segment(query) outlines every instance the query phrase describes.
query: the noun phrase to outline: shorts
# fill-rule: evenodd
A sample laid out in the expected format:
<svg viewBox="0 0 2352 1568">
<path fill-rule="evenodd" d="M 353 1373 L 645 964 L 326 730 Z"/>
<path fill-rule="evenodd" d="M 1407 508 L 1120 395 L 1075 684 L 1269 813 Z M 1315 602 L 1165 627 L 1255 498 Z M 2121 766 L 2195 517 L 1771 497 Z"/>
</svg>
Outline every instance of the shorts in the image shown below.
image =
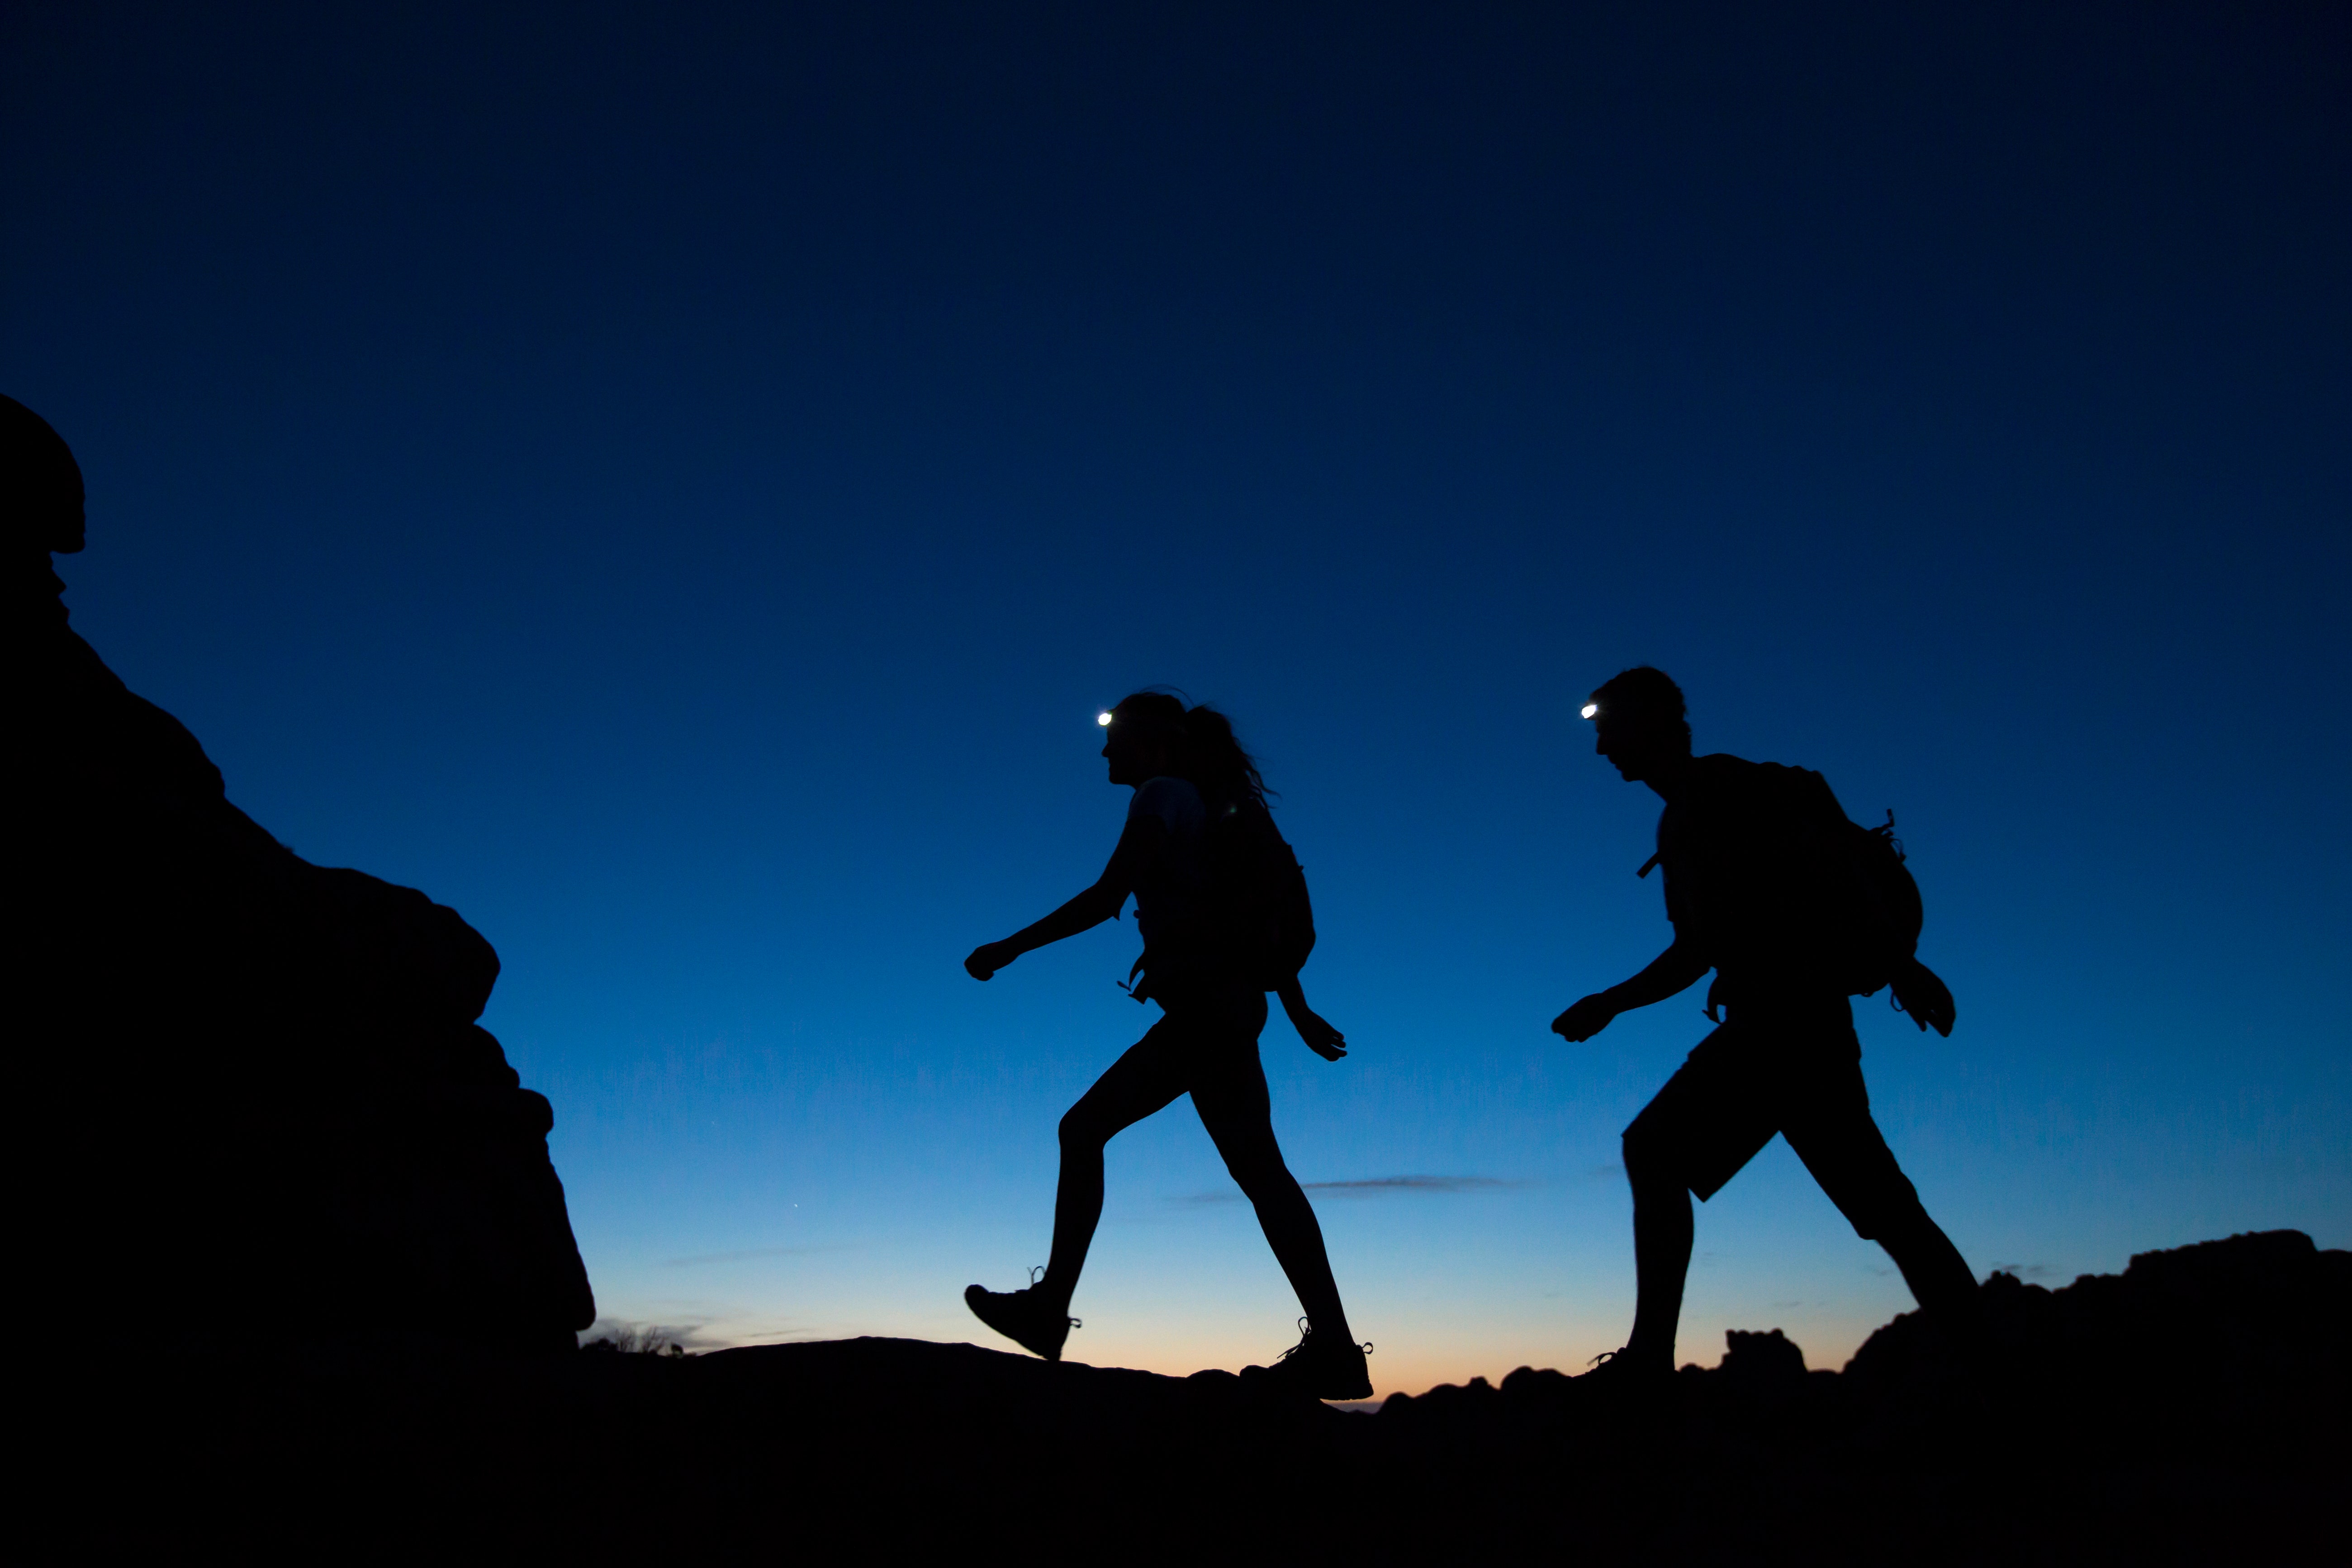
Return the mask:
<svg viewBox="0 0 2352 1568">
<path fill-rule="evenodd" d="M 1916 1189 L 1901 1171 L 1871 1114 L 1849 1005 L 1843 997 L 1829 1003 L 1734 1013 L 1703 1041 L 1624 1131 L 1627 1167 L 1671 1173 L 1702 1201 L 1711 1198 L 1777 1134 L 1783 1135 L 1823 1190 L 1864 1238 L 1878 1238 L 1889 1224 L 1919 1205 Z"/>
</svg>

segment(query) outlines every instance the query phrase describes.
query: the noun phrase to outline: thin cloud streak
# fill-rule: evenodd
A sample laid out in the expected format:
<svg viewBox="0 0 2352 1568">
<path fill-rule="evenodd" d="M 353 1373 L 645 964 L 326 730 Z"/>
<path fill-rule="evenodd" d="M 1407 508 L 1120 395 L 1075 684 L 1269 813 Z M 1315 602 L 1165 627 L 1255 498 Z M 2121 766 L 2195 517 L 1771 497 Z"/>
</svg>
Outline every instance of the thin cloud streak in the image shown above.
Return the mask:
<svg viewBox="0 0 2352 1568">
<path fill-rule="evenodd" d="M 1324 1193 L 1341 1197 L 1367 1198 L 1409 1192 L 1454 1194 L 1498 1191 L 1529 1185 L 1528 1182 L 1479 1176 L 1410 1174 L 1368 1179 L 1301 1183 L 1302 1188 L 1311 1193 Z M 1242 1194 L 1236 1191 L 1225 1190 L 1171 1197 L 1172 1202 L 1197 1205 L 1240 1202 Z"/>
<path fill-rule="evenodd" d="M 1499 1190 L 1527 1185 L 1524 1182 L 1478 1176 L 1453 1176 L 1426 1174 L 1301 1184 L 1307 1190 L 1331 1192 L 1344 1195 L 1372 1195 L 1397 1191 L 1458 1193 Z"/>
</svg>

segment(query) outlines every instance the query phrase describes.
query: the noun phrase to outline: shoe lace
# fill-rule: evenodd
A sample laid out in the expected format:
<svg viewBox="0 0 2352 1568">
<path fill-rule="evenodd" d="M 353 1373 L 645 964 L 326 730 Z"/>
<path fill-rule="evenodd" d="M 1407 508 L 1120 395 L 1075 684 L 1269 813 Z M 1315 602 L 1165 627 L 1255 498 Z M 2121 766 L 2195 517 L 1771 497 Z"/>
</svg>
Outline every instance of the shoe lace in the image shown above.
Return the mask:
<svg viewBox="0 0 2352 1568">
<path fill-rule="evenodd" d="M 1303 1316 L 1297 1320 L 1301 1337 L 1298 1343 L 1279 1354 L 1276 1359 L 1277 1365 L 1307 1352 L 1314 1331 L 1310 1320 Z M 1374 1352 L 1374 1344 L 1370 1342 L 1365 1342 L 1356 1346 L 1360 1352 L 1368 1356 Z"/>
<path fill-rule="evenodd" d="M 1035 1289 L 1040 1283 L 1047 1266 L 1033 1266 L 1030 1270 L 1030 1289 Z M 1074 1330 L 1083 1328 L 1082 1320 L 1074 1316 L 1066 1316 L 1066 1320 L 1069 1328 Z"/>
<path fill-rule="evenodd" d="M 1616 1360 L 1623 1355 L 1623 1349 L 1603 1351 L 1589 1360 L 1587 1368 L 1596 1368 L 1603 1363 Z"/>
</svg>

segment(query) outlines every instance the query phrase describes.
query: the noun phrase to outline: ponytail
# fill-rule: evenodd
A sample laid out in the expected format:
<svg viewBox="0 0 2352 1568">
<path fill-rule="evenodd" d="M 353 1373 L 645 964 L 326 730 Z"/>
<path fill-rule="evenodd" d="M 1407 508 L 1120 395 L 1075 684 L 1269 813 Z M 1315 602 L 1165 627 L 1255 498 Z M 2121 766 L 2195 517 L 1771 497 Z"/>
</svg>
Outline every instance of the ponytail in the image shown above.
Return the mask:
<svg viewBox="0 0 2352 1568">
<path fill-rule="evenodd" d="M 1246 802 L 1264 807 L 1269 795 L 1253 756 L 1239 743 L 1228 717 L 1206 705 L 1187 708 L 1181 696 L 1164 690 L 1144 690 L 1128 696 L 1111 710 L 1120 721 L 1133 723 L 1167 744 L 1170 772 L 1191 782 L 1212 809 Z"/>
<path fill-rule="evenodd" d="M 1254 758 L 1239 742 L 1227 716 L 1204 705 L 1193 707 L 1183 716 L 1192 770 L 1191 779 L 1211 807 L 1249 803 L 1264 808 L 1268 793 Z"/>
</svg>

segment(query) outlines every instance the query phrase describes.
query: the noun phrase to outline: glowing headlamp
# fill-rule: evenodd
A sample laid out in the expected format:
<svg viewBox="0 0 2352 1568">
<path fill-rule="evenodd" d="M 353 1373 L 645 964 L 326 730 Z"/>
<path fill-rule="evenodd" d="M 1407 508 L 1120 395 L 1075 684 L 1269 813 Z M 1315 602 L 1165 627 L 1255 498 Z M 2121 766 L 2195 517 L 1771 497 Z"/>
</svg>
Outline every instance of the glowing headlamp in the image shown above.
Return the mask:
<svg viewBox="0 0 2352 1568">
<path fill-rule="evenodd" d="M 1587 720 L 1596 719 L 1600 711 L 1600 705 L 1596 702 L 1588 702 L 1581 708 L 1580 716 Z"/>
<path fill-rule="evenodd" d="M 1098 713 L 1097 721 L 1098 726 L 1107 727 L 1110 725 L 1113 721 L 1113 714 L 1108 710 Z"/>
</svg>

